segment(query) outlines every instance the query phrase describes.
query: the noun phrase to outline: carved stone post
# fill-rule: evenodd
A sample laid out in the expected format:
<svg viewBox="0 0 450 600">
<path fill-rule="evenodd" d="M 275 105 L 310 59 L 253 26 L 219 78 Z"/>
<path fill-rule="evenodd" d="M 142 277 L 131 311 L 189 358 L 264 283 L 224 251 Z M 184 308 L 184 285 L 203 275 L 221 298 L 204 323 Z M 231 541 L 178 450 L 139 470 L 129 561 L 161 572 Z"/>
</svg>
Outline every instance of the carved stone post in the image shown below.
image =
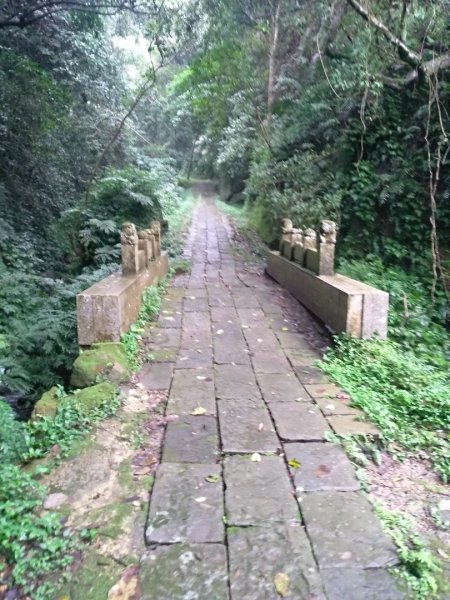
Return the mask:
<svg viewBox="0 0 450 600">
<path fill-rule="evenodd" d="M 154 253 L 154 258 L 161 256 L 161 226 L 160 222 L 155 220 L 151 222 L 150 226 L 150 230 L 154 236 L 155 240 Z"/>
<path fill-rule="evenodd" d="M 283 247 L 285 242 L 290 244 L 293 232 L 293 224 L 290 219 L 284 218 L 282 221 L 280 244 L 279 250 L 281 255 L 283 255 Z"/>
<path fill-rule="evenodd" d="M 145 255 L 146 266 L 151 261 L 154 255 L 154 237 L 150 230 L 146 229 L 138 232 L 139 244 L 139 249 L 143 249 Z"/>
<path fill-rule="evenodd" d="M 336 223 L 328 220 L 323 220 L 321 223 L 319 250 L 319 264 L 318 275 L 334 275 L 335 246 L 336 242 Z"/>
<path fill-rule="evenodd" d="M 139 240 L 134 223 L 123 223 L 121 230 L 121 248 L 122 270 L 122 275 L 129 275 L 139 273 L 139 249 L 138 244 Z"/>
<path fill-rule="evenodd" d="M 309 270 L 317 274 L 319 266 L 318 261 L 317 235 L 314 230 L 315 229 L 307 228 L 304 233 L 303 243 L 304 249 L 304 266 Z"/>
<path fill-rule="evenodd" d="M 290 242 L 285 242 L 283 245 L 283 256 L 289 260 L 294 260 L 294 250 L 297 243 L 302 242 L 303 236 L 302 229 L 292 229 L 291 238 Z"/>
</svg>

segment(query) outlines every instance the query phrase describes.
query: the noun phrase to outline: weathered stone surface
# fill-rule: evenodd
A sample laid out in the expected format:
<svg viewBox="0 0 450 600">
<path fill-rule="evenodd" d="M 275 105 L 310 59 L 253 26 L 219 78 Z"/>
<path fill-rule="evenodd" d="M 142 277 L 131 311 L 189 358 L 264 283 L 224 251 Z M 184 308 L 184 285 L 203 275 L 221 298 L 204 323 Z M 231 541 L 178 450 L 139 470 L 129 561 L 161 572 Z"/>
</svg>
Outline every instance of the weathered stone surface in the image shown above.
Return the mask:
<svg viewBox="0 0 450 600">
<path fill-rule="evenodd" d="M 255 295 L 252 291 L 243 290 L 240 288 L 233 288 L 232 293 L 233 301 L 236 308 L 260 308 L 259 303 Z"/>
<path fill-rule="evenodd" d="M 214 362 L 217 364 L 228 364 L 245 365 L 250 364 L 249 352 L 240 328 L 235 325 L 225 325 L 223 329 L 219 325 L 215 327 L 213 334 Z"/>
<path fill-rule="evenodd" d="M 142 589 L 141 600 L 228 600 L 228 584 L 226 550 L 224 545 L 218 544 L 177 544 L 168 546 L 160 546 L 148 551 L 142 559 L 140 573 Z"/>
<path fill-rule="evenodd" d="M 257 323 L 253 325 L 244 327 L 243 330 L 246 341 L 251 351 L 254 352 L 267 351 L 280 352 L 280 345 L 273 331 L 267 326 L 260 323 Z"/>
<path fill-rule="evenodd" d="M 213 323 L 218 323 L 223 325 L 229 323 L 237 323 L 238 319 L 237 313 L 235 308 L 232 306 L 219 307 L 211 307 L 211 319 Z"/>
<path fill-rule="evenodd" d="M 305 388 L 312 398 L 335 398 L 338 394 L 345 393 L 342 389 L 337 386 L 333 384 L 306 384 Z"/>
<path fill-rule="evenodd" d="M 320 354 L 311 350 L 310 351 L 293 349 L 288 348 L 284 348 L 284 351 L 293 368 L 296 369 L 297 367 L 310 366 L 315 365 L 316 361 L 321 359 L 322 357 Z"/>
<path fill-rule="evenodd" d="M 285 444 L 284 448 L 289 461 L 297 460 L 300 466 L 296 468 L 291 467 L 291 471 L 297 491 L 297 495 L 301 496 L 303 492 L 320 491 L 356 491 L 360 487 L 351 464 L 342 448 L 333 444 L 318 442 L 311 443 L 297 443 Z"/>
<path fill-rule="evenodd" d="M 178 351 L 176 348 L 167 348 L 163 349 L 159 349 L 151 350 L 147 353 L 146 359 L 150 362 L 175 362 L 177 357 Z"/>
<path fill-rule="evenodd" d="M 212 463 L 216 462 L 218 455 L 218 446 L 219 442 L 217 428 L 217 422 L 215 417 L 207 416 L 200 416 L 184 415 L 177 420 L 169 423 L 166 430 L 164 441 L 162 460 L 164 462 L 171 462 L 208 463 Z"/>
<path fill-rule="evenodd" d="M 299 382 L 292 372 L 283 374 L 257 374 L 257 380 L 262 392 L 264 399 L 267 403 L 278 402 L 296 402 L 305 401 L 310 402 L 310 397 L 303 386 Z"/>
<path fill-rule="evenodd" d="M 218 365 L 214 366 L 216 394 L 219 399 L 237 399 L 241 398 L 248 399 L 261 399 L 261 395 L 258 388 L 253 370 L 250 366 L 236 365 Z"/>
<path fill-rule="evenodd" d="M 136 274 L 124 277 L 119 271 L 102 280 L 81 293 L 77 295 L 77 311 L 78 339 L 80 346 L 90 346 L 97 342 L 120 342 L 120 338 L 138 318 L 140 308 L 142 292 L 148 287 L 156 283 L 165 277 L 168 271 L 168 253 L 162 253 L 160 257 L 150 262 L 144 270 Z"/>
<path fill-rule="evenodd" d="M 219 420 L 222 444 L 222 448 L 225 453 L 262 452 L 275 452 L 280 445 L 276 435 L 268 412 L 261 400 L 251 400 L 243 398 L 238 400 L 220 400 L 218 404 Z"/>
<path fill-rule="evenodd" d="M 143 367 L 139 374 L 139 380 L 148 390 L 165 390 L 169 389 L 171 383 L 173 372 L 173 365 L 170 363 L 149 363 Z"/>
<path fill-rule="evenodd" d="M 325 439 L 325 433 L 330 430 L 327 421 L 322 415 L 318 408 L 311 403 L 301 402 L 297 403 L 273 403 L 270 408 L 278 433 L 282 439 L 292 441 L 320 441 Z"/>
<path fill-rule="evenodd" d="M 152 494 L 148 524 L 146 532 L 147 544 L 158 543 L 164 544 L 182 542 L 200 543 L 223 542 L 224 536 L 223 518 L 224 514 L 222 487 L 220 480 L 220 469 L 219 465 L 162 463 L 158 468 Z M 208 477 L 214 477 L 214 482 L 207 482 Z"/>
<path fill-rule="evenodd" d="M 295 367 L 295 372 L 297 376 L 301 383 L 305 385 L 318 384 L 325 384 L 329 383 L 329 378 L 325 375 L 321 369 L 315 366 L 306 365 L 306 366 Z"/>
<path fill-rule="evenodd" d="M 224 477 L 226 489 L 225 496 L 225 504 L 228 524 L 240 526 L 256 525 L 269 526 L 277 522 L 300 522 L 300 515 L 283 458 L 279 456 L 261 456 L 261 462 L 251 462 L 250 455 L 226 457 L 224 463 Z"/>
<path fill-rule="evenodd" d="M 183 306 L 183 310 L 189 312 L 209 312 L 208 298 L 189 297 L 185 297 Z"/>
<path fill-rule="evenodd" d="M 153 326 L 146 331 L 146 335 L 148 336 L 148 340 L 151 345 L 152 349 L 175 348 L 179 348 L 181 341 L 181 330 L 177 328 L 161 328 Z"/>
<path fill-rule="evenodd" d="M 318 405 L 325 416 L 344 415 L 350 415 L 359 416 L 364 413 L 360 410 L 351 406 L 350 405 L 350 399 L 326 398 L 316 398 L 315 401 Z"/>
<path fill-rule="evenodd" d="M 115 343 L 111 342 L 94 344 L 91 348 L 80 353 L 74 363 L 70 382 L 72 387 L 79 388 L 87 387 L 104 380 L 108 380 L 112 383 L 118 384 L 128 380 L 130 376 L 131 372 L 125 349 L 122 343 Z"/>
<path fill-rule="evenodd" d="M 363 599 L 368 600 L 401 600 L 405 599 L 409 596 L 402 591 L 399 583 L 386 569 L 324 569 L 321 574 L 328 600 L 359 600 Z"/>
<path fill-rule="evenodd" d="M 33 421 L 39 418 L 49 417 L 53 419 L 56 415 L 59 405 L 60 401 L 60 397 L 59 388 L 55 386 L 51 388 L 51 389 L 44 393 L 35 405 L 32 412 L 31 419 Z"/>
<path fill-rule="evenodd" d="M 277 331 L 276 334 L 280 344 L 284 349 L 291 349 L 307 353 L 314 352 L 310 345 L 300 333 L 281 330 L 283 331 Z"/>
<path fill-rule="evenodd" d="M 309 309 L 327 324 L 335 333 L 346 332 L 357 337 L 370 337 L 376 333 L 382 338 L 387 337 L 387 320 L 389 296 L 388 294 L 362 283 L 337 274 L 333 276 L 318 276 L 273 252 L 268 252 L 267 273 L 288 290 Z"/>
<path fill-rule="evenodd" d="M 186 298 L 207 298 L 207 292 L 206 287 L 202 287 L 194 288 L 190 287 L 185 289 L 184 296 Z"/>
<path fill-rule="evenodd" d="M 252 353 L 252 361 L 254 369 L 256 373 L 291 373 L 291 368 L 284 354 L 281 350 L 277 351 L 261 351 Z"/>
<path fill-rule="evenodd" d="M 358 492 L 322 492 L 305 494 L 301 501 L 300 506 L 313 549 L 321 569 L 336 568 L 383 568 L 397 564 L 398 560 L 394 545 L 387 537 L 382 530 L 378 519 L 373 512 L 368 501 Z"/>
<path fill-rule="evenodd" d="M 300 526 L 293 527 L 287 524 L 274 524 L 269 527 L 251 527 L 247 528 L 231 527 L 227 530 L 230 561 L 230 576 L 231 600 L 276 600 L 280 598 L 275 586 L 277 581 L 283 581 L 287 583 L 288 598 L 299 600 L 325 600 L 316 565 L 304 529 Z M 280 575 L 286 576 L 280 579 Z"/>
<path fill-rule="evenodd" d="M 189 369 L 208 368 L 212 368 L 213 364 L 213 356 L 211 347 L 204 347 L 202 348 L 197 346 L 193 348 L 182 348 L 179 352 L 176 364 L 176 369 Z"/>
<path fill-rule="evenodd" d="M 181 328 L 182 322 L 182 314 L 181 310 L 166 310 L 161 311 L 158 318 L 157 323 L 158 327 L 165 328 Z"/>
<path fill-rule="evenodd" d="M 172 385 L 166 410 L 167 414 L 189 414 L 200 407 L 205 409 L 207 414 L 216 414 L 216 408 L 214 386 L 212 372 L 210 369 L 177 369 L 174 374 Z"/>
<path fill-rule="evenodd" d="M 208 293 L 209 305 L 212 307 L 234 307 L 233 299 L 229 293 L 224 289 L 218 289 L 213 286 L 208 286 Z"/>
<path fill-rule="evenodd" d="M 252 327 L 256 324 L 264 325 L 268 325 L 264 311 L 260 308 L 238 308 L 237 312 L 242 325 L 246 325 Z"/>
<path fill-rule="evenodd" d="M 357 434 L 378 436 L 380 432 L 375 425 L 367 421 L 360 421 L 352 415 L 342 415 L 338 416 L 328 417 L 328 421 L 335 433 L 339 435 Z"/>
</svg>

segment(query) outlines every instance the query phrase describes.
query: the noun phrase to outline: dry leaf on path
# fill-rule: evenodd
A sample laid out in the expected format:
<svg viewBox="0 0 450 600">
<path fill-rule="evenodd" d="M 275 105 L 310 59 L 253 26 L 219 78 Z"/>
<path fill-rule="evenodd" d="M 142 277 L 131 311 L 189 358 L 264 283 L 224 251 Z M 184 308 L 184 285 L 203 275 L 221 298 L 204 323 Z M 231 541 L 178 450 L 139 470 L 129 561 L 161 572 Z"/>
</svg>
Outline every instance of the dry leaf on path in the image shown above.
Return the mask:
<svg viewBox="0 0 450 600">
<path fill-rule="evenodd" d="M 207 410 L 203 407 L 200 406 L 198 407 L 192 411 L 191 415 L 196 416 L 200 416 L 206 414 Z"/>
<path fill-rule="evenodd" d="M 321 478 L 329 474 L 330 474 L 331 470 L 327 465 L 323 465 L 323 464 L 318 466 L 315 472 L 316 477 Z"/>
<path fill-rule="evenodd" d="M 288 461 L 288 463 L 289 466 L 294 469 L 297 469 L 301 467 L 301 463 L 295 458 L 292 459 Z"/>
<path fill-rule="evenodd" d="M 251 461 L 254 462 L 261 462 L 261 458 L 260 454 L 256 453 L 255 453 L 251 455 Z"/>
<path fill-rule="evenodd" d="M 289 576 L 285 573 L 277 573 L 274 578 L 274 582 L 275 588 L 279 596 L 286 598 L 289 594 L 289 587 L 290 581 Z"/>
<path fill-rule="evenodd" d="M 195 502 L 200 503 L 202 503 L 206 501 L 208 499 L 205 497 L 199 497 L 195 499 Z"/>
</svg>

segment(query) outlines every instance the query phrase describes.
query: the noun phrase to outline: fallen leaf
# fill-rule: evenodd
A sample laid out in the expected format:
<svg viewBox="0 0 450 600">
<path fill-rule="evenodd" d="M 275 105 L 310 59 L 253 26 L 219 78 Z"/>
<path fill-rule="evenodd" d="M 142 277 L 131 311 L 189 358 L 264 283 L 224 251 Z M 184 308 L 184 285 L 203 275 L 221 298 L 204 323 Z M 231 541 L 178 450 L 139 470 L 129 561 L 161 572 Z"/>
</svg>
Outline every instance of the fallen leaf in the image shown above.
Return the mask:
<svg viewBox="0 0 450 600">
<path fill-rule="evenodd" d="M 263 339 L 262 338 L 258 338 L 257 341 L 258 343 L 262 343 L 263 341 Z"/>
<path fill-rule="evenodd" d="M 205 497 L 199 497 L 195 499 L 195 502 L 200 503 L 202 503 L 206 501 L 208 499 Z"/>
<path fill-rule="evenodd" d="M 217 475 L 213 474 L 215 475 L 210 475 L 205 478 L 206 481 L 210 483 L 218 483 L 221 479 L 219 475 Z"/>
<path fill-rule="evenodd" d="M 288 465 L 292 468 L 297 469 L 301 467 L 301 463 L 295 458 L 292 459 L 288 461 Z"/>
<path fill-rule="evenodd" d="M 330 403 L 331 404 L 327 404 L 325 408 L 328 410 L 335 410 L 335 408 L 336 408 L 334 404 Z"/>
<path fill-rule="evenodd" d="M 329 474 L 331 471 L 330 467 L 329 467 L 326 465 L 319 465 L 316 470 L 315 473 L 316 477 L 321 478 Z"/>
<path fill-rule="evenodd" d="M 251 455 L 251 461 L 254 462 L 261 462 L 261 458 L 260 454 L 256 453 L 255 453 Z"/>
<path fill-rule="evenodd" d="M 284 332 L 290 331 L 289 330 L 289 328 L 287 327 L 283 327 L 280 329 Z"/>
<path fill-rule="evenodd" d="M 128 567 L 123 574 L 121 579 L 108 591 L 108 600 L 138 600 L 141 596 L 141 592 L 139 580 L 139 567 Z"/>
<path fill-rule="evenodd" d="M 206 378 L 206 376 L 197 376 L 196 379 L 201 380 L 205 380 Z"/>
<path fill-rule="evenodd" d="M 352 558 L 352 553 L 349 551 L 342 553 L 340 557 L 343 560 L 348 560 Z"/>
<path fill-rule="evenodd" d="M 346 393 L 345 392 L 341 392 L 337 394 L 337 398 L 345 400 L 350 400 L 350 396 Z"/>
<path fill-rule="evenodd" d="M 264 424 L 262 423 L 260 423 L 258 427 L 258 431 L 262 431 L 264 428 Z"/>
<path fill-rule="evenodd" d="M 221 335 L 223 332 L 223 330 L 221 329 L 216 332 L 218 334 L 216 335 Z"/>
<path fill-rule="evenodd" d="M 289 587 L 290 581 L 289 576 L 285 573 L 277 573 L 274 578 L 274 582 L 275 588 L 279 596 L 286 598 L 289 594 Z"/>
<path fill-rule="evenodd" d="M 203 407 L 200 406 L 198 407 L 192 411 L 191 415 L 196 416 L 198 416 L 206 414 L 207 410 Z"/>
</svg>

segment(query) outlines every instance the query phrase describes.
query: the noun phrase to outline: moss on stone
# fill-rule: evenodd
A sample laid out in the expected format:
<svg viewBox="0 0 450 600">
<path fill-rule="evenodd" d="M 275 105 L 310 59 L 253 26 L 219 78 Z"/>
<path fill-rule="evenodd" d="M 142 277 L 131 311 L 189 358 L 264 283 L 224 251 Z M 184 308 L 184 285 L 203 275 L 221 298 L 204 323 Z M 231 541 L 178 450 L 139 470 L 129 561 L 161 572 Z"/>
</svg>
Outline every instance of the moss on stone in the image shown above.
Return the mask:
<svg viewBox="0 0 450 600">
<path fill-rule="evenodd" d="M 71 380 L 71 386 L 78 388 L 84 388 L 105 380 L 117 384 L 128 380 L 131 373 L 131 368 L 123 344 L 110 342 L 112 343 L 101 343 L 95 344 L 88 350 L 83 351 L 74 362 Z"/>
<path fill-rule="evenodd" d="M 77 404 L 81 412 L 88 415 L 94 412 L 106 403 L 113 401 L 118 391 L 117 387 L 111 383 L 107 382 L 103 382 L 87 388 L 79 390 L 73 395 L 76 399 Z"/>
<path fill-rule="evenodd" d="M 71 600 L 106 600 L 109 591 L 112 587 L 120 578 L 123 567 L 107 557 L 97 553 L 93 552 L 87 555 L 84 559 L 81 567 L 71 578 L 70 582 L 60 588 L 54 598 L 62 598 L 67 597 Z"/>
<path fill-rule="evenodd" d="M 33 421 L 39 418 L 48 417 L 54 418 L 56 415 L 60 401 L 60 396 L 58 387 L 54 385 L 49 391 L 45 392 L 37 403 L 34 407 L 31 418 Z"/>
</svg>

